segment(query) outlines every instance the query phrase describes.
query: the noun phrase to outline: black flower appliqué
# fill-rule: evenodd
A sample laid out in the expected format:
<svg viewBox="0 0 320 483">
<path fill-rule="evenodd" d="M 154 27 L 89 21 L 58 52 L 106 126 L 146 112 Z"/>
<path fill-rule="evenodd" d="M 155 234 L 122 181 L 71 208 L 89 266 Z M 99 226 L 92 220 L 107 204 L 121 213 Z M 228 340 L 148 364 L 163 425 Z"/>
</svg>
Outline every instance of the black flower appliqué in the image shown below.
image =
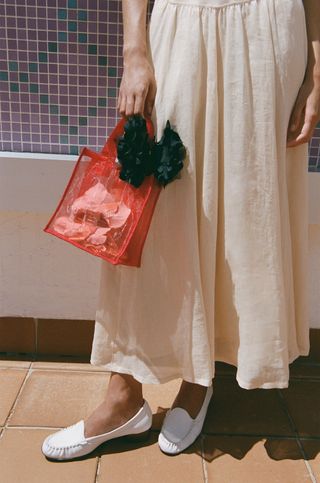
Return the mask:
<svg viewBox="0 0 320 483">
<path fill-rule="evenodd" d="M 117 157 L 122 167 L 119 175 L 120 179 L 128 182 L 137 187 L 143 182 L 145 176 L 152 174 L 153 170 L 151 160 L 151 155 L 154 142 L 149 136 L 146 125 L 146 120 L 141 116 L 136 115 L 128 117 L 128 120 L 124 126 L 124 132 L 123 136 L 119 137 L 117 145 Z"/>
<path fill-rule="evenodd" d="M 183 167 L 183 160 L 186 155 L 186 149 L 181 140 L 177 132 L 172 129 L 169 120 L 167 120 L 163 135 L 159 142 L 155 143 L 152 154 L 154 167 L 154 175 L 158 181 L 160 183 L 165 187 L 170 182 L 174 180 L 179 172 Z"/>
<path fill-rule="evenodd" d="M 155 142 L 155 137 L 151 139 L 147 130 L 145 118 L 139 115 L 134 115 L 129 117 L 124 127 L 124 135 L 119 137 L 117 145 L 117 157 L 121 167 L 119 177 L 136 187 L 140 186 L 146 176 L 153 174 L 159 183 L 165 187 L 170 182 L 174 180 L 183 166 L 183 160 L 186 155 L 186 149 L 181 140 L 177 132 L 172 129 L 169 120 L 167 120 L 164 132 L 159 142 Z"/>
</svg>

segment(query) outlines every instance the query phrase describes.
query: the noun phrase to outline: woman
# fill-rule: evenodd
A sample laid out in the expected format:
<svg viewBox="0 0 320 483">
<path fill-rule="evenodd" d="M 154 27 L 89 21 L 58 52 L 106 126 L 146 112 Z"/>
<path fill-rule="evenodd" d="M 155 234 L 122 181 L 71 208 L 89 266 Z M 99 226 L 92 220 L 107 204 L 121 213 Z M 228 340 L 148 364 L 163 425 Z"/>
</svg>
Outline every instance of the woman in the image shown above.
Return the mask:
<svg viewBox="0 0 320 483">
<path fill-rule="evenodd" d="M 159 447 L 164 453 L 177 454 L 193 443 L 200 433 L 211 397 L 215 359 L 237 366 L 237 381 L 242 388 L 288 388 L 289 364 L 299 356 L 309 353 L 309 329 L 307 305 L 308 208 L 307 204 L 308 142 L 320 117 L 320 0 L 156 0 L 146 34 L 145 25 L 147 0 L 123 0 L 124 38 L 124 69 L 117 106 L 122 117 L 137 114 L 151 116 L 159 141 L 167 119 L 179 134 L 188 152 L 181 178 L 169 184 L 159 198 L 144 248 L 141 268 L 114 266 L 103 262 L 99 306 L 97 312 L 91 363 L 112 371 L 106 398 L 89 417 L 46 438 L 41 449 L 48 457 L 66 459 L 87 454 L 104 441 L 124 435 L 146 435 L 151 425 L 151 411 L 142 394 L 142 383 L 158 384 L 182 377 L 181 388 L 165 418 L 159 436 Z"/>
</svg>

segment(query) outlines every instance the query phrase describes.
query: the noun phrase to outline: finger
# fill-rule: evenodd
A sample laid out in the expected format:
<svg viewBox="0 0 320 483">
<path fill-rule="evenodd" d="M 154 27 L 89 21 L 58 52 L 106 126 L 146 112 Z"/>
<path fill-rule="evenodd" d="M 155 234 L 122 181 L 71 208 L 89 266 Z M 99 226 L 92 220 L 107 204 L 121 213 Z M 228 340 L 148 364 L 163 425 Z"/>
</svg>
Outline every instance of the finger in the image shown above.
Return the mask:
<svg viewBox="0 0 320 483">
<path fill-rule="evenodd" d="M 116 109 L 119 110 L 121 104 L 122 96 L 122 95 L 119 91 L 118 99 L 117 97 Z"/>
<path fill-rule="evenodd" d="M 142 116 L 143 110 L 143 105 L 144 107 L 146 93 L 140 93 L 136 95 L 135 99 L 134 110 L 134 114 L 141 114 Z"/>
<path fill-rule="evenodd" d="M 126 97 L 123 95 L 122 94 L 120 101 L 119 109 L 119 113 L 124 117 L 125 116 L 126 102 Z"/>
<path fill-rule="evenodd" d="M 145 107 L 144 109 L 146 116 L 150 117 L 151 116 L 155 101 L 156 91 L 157 91 L 157 87 L 155 83 L 151 83 L 146 97 L 145 103 Z"/>
<path fill-rule="evenodd" d="M 313 120 L 307 119 L 304 124 L 302 129 L 301 132 L 296 139 L 297 143 L 298 142 L 301 140 L 303 140 L 303 142 L 306 142 L 310 140 L 315 127 Z"/>
<path fill-rule="evenodd" d="M 289 131 L 292 132 L 296 131 L 302 122 L 303 116 L 303 112 L 305 108 L 306 107 L 299 103 L 297 103 L 292 112 L 289 124 Z"/>
<path fill-rule="evenodd" d="M 116 104 L 116 108 L 118 109 L 119 105 L 120 95 L 121 95 L 119 91 Z"/>
<path fill-rule="evenodd" d="M 133 115 L 134 106 L 135 102 L 135 98 L 134 95 L 131 94 L 127 96 L 126 99 L 125 115 L 128 117 Z"/>
<path fill-rule="evenodd" d="M 293 147 L 310 141 L 311 138 L 315 127 L 314 121 L 310 119 L 306 119 L 302 128 L 301 131 L 296 138 L 288 142 L 287 145 L 289 147 Z"/>
</svg>

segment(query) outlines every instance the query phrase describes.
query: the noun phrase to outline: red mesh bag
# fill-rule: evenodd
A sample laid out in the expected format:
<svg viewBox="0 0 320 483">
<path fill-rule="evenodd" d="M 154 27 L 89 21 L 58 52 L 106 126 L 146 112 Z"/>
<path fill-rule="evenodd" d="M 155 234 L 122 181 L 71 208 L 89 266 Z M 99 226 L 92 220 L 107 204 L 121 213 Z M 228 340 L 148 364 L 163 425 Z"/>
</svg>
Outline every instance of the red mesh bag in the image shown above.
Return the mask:
<svg viewBox="0 0 320 483">
<path fill-rule="evenodd" d="M 118 123 L 109 137 L 101 153 L 97 153 L 85 147 L 82 149 L 67 186 L 55 211 L 46 226 L 43 230 L 115 265 L 119 264 L 140 267 L 142 251 L 158 197 L 162 187 L 153 175 L 146 176 L 140 186 L 136 187 L 119 178 L 120 165 L 117 161 L 117 138 L 123 134 L 126 119 L 122 118 Z M 151 119 L 146 119 L 146 126 L 150 140 L 155 135 Z"/>
</svg>

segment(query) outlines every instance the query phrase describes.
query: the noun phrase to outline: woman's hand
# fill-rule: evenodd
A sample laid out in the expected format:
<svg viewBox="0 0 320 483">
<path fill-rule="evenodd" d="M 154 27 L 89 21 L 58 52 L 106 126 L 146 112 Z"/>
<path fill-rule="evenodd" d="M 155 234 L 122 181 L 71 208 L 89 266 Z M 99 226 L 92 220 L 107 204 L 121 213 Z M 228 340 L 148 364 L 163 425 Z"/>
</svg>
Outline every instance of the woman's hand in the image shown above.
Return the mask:
<svg viewBox="0 0 320 483">
<path fill-rule="evenodd" d="M 287 147 L 293 147 L 310 141 L 313 135 L 315 129 L 320 119 L 320 10 L 319 6 L 320 0 L 303 0 L 303 7 L 304 5 L 308 42 L 308 61 L 304 80 L 300 88 L 295 104 L 291 113 L 287 135 Z"/>
<path fill-rule="evenodd" d="M 150 63 L 146 55 L 141 53 L 137 53 L 128 55 L 124 62 L 124 69 L 119 91 L 119 95 L 117 103 L 117 108 L 122 116 L 129 116 L 135 114 L 139 114 L 146 118 L 151 116 L 152 111 L 154 104 L 156 92 L 156 82 L 152 65 Z"/>
<path fill-rule="evenodd" d="M 315 128 L 320 120 L 320 77 L 318 78 L 312 74 L 306 77 L 300 89 L 294 106 L 291 114 L 287 136 L 287 147 L 293 147 L 310 141 L 313 135 Z"/>
</svg>

